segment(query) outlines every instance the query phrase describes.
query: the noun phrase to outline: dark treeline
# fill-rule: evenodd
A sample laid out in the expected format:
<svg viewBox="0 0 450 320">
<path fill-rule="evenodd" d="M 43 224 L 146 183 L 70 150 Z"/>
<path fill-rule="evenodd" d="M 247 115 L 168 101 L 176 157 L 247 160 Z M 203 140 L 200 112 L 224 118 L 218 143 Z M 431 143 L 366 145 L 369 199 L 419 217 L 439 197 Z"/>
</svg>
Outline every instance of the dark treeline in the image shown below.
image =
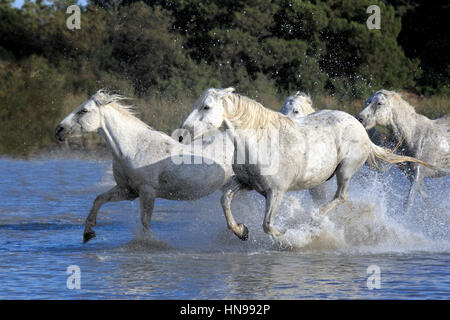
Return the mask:
<svg viewBox="0 0 450 320">
<path fill-rule="evenodd" d="M 66 25 L 67 7 L 75 2 L 64 0 L 27 2 L 19 9 L 11 7 L 12 0 L 0 0 L 0 153 L 25 154 L 52 143 L 53 127 L 63 114 L 101 87 L 144 100 L 160 101 L 161 97 L 169 101 L 191 100 L 207 87 L 235 86 L 239 92 L 255 97 L 269 95 L 280 98 L 295 90 L 303 90 L 314 96 L 332 96 L 341 99 L 364 99 L 378 89 L 405 89 L 419 94 L 449 96 L 449 38 L 445 20 L 449 15 L 448 1 L 376 1 L 372 0 L 290 1 L 239 0 L 121 1 L 92 0 L 81 12 L 81 30 L 69 30 Z M 176 117 L 179 104 L 166 103 L 166 110 L 152 112 L 153 121 L 166 123 L 163 129 L 168 130 L 181 119 Z M 381 30 L 368 30 L 366 8 L 374 3 L 381 8 Z"/>
</svg>

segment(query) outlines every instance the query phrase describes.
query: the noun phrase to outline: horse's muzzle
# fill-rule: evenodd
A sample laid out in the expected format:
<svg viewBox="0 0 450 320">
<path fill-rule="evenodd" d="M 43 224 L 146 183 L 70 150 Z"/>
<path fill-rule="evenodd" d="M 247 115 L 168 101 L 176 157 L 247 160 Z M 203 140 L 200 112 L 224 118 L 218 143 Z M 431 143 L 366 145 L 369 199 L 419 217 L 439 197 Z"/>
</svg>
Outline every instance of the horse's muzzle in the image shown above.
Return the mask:
<svg viewBox="0 0 450 320">
<path fill-rule="evenodd" d="M 363 115 L 358 114 L 355 116 L 358 121 L 365 127 L 366 127 L 366 121 L 365 117 L 361 116 Z"/>
<path fill-rule="evenodd" d="M 60 125 L 58 125 L 55 129 L 55 138 L 59 141 L 64 141 L 65 137 L 64 131 L 65 131 L 64 127 Z"/>
<path fill-rule="evenodd" d="M 172 137 L 179 142 L 185 144 L 190 144 L 191 142 L 191 136 L 188 130 L 179 128 L 174 131 Z"/>
</svg>

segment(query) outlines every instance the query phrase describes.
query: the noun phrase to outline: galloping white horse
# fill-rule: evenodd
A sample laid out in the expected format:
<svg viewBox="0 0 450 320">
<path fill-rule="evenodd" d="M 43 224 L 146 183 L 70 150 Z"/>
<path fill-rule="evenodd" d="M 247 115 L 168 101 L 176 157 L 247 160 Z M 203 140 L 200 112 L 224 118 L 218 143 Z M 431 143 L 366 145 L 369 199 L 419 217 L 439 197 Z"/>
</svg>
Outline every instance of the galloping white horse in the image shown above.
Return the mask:
<svg viewBox="0 0 450 320">
<path fill-rule="evenodd" d="M 395 92 L 384 90 L 380 90 L 367 100 L 365 106 L 359 113 L 357 117 L 367 130 L 371 129 L 376 125 L 380 125 L 385 127 L 392 133 L 392 138 L 398 142 L 404 141 L 401 148 L 405 155 L 419 158 L 445 170 L 440 170 L 425 168 L 414 163 L 410 163 L 406 166 L 402 168 L 406 173 L 411 183 L 411 185 L 405 206 L 408 211 L 412 205 L 415 194 L 418 190 L 423 196 L 428 196 L 422 180 L 426 177 L 441 177 L 447 174 L 450 167 L 450 114 L 435 120 L 431 120 L 424 116 L 415 112 L 414 108 L 401 98 L 399 94 Z"/>
<path fill-rule="evenodd" d="M 230 206 L 234 194 L 241 189 L 252 189 L 266 197 L 266 207 L 263 228 L 265 232 L 273 236 L 283 235 L 274 226 L 275 215 L 286 192 L 312 188 L 322 184 L 336 173 L 338 188 L 333 200 L 319 209 L 324 214 L 339 204 L 347 200 L 349 181 L 353 174 L 368 160 L 375 164 L 377 158 L 392 163 L 411 161 L 427 164 L 419 160 L 410 157 L 395 155 L 388 150 L 374 145 L 370 140 L 365 129 L 353 116 L 341 111 L 322 110 L 295 121 L 278 112 L 271 111 L 255 101 L 243 96 L 233 93 L 234 88 L 220 89 L 210 88 L 195 102 L 191 112 L 183 122 L 181 127 L 188 130 L 195 138 L 212 129 L 223 128 L 231 135 L 237 147 L 234 152 L 235 156 L 246 154 L 256 162 L 233 163 L 234 176 L 226 187 L 221 201 L 228 226 L 242 241 L 248 239 L 248 230 L 245 225 L 235 223 Z M 271 140 L 277 137 L 274 153 L 270 153 L 269 159 L 261 159 L 254 153 L 260 153 L 259 142 Z M 270 167 L 277 170 L 265 172 L 266 160 L 271 162 Z"/>
<path fill-rule="evenodd" d="M 66 137 L 84 132 L 98 132 L 105 140 L 113 155 L 113 173 L 117 185 L 96 198 L 86 220 L 83 241 L 86 242 L 95 237 L 95 233 L 92 229 L 96 223 L 97 212 L 104 203 L 111 201 L 133 200 L 140 197 L 140 217 L 144 230 L 149 229 L 155 198 L 162 198 L 174 200 L 189 200 L 201 198 L 222 187 L 230 178 L 234 174 L 231 167 L 232 153 L 226 152 L 232 145 L 218 147 L 215 143 L 203 144 L 181 144 L 162 132 L 158 132 L 134 116 L 131 108 L 120 103 L 123 97 L 116 95 L 110 95 L 100 90 L 89 99 L 71 112 L 55 129 L 56 138 L 63 141 Z M 218 141 L 227 141 L 219 137 Z"/>
</svg>

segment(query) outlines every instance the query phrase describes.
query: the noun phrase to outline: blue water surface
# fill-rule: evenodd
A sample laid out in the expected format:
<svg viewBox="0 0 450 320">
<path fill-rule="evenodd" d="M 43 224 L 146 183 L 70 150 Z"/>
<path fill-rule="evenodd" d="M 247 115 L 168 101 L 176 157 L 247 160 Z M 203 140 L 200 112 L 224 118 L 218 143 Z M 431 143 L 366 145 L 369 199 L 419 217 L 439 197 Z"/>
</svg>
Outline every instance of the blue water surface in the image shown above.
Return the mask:
<svg viewBox="0 0 450 320">
<path fill-rule="evenodd" d="M 151 234 L 142 233 L 139 220 L 139 200 L 109 203 L 100 210 L 95 229 L 97 237 L 87 244 L 82 244 L 84 222 L 95 196 L 114 186 L 110 160 L 42 159 L 25 161 L 2 158 L 0 162 L 0 299 L 448 299 L 450 295 L 450 269 L 448 177 L 427 183 L 434 200 L 430 204 L 418 199 L 414 211 L 407 217 L 399 209 L 408 189 L 408 181 L 397 171 L 382 174 L 383 184 L 366 169 L 356 177 L 350 192 L 352 207 L 345 207 L 329 218 L 334 225 L 315 240 L 307 240 L 299 216 L 308 216 L 313 207 L 308 192 L 300 192 L 289 195 L 281 208 L 277 222 L 290 228 L 289 246 L 269 237 L 261 230 L 265 202 L 258 194 L 238 196 L 232 208 L 238 221 L 245 221 L 250 231 L 249 241 L 243 243 L 227 229 L 220 205 L 220 191 L 203 199 L 191 202 L 180 202 L 157 199 L 153 216 Z M 379 267 L 380 289 L 369 289 L 367 268 L 372 265 Z M 72 264 L 80 268 L 80 289 L 71 289 L 68 269 Z M 335 187 L 332 183 L 328 188 L 331 197 Z M 391 189 L 383 192 L 387 183 Z"/>
</svg>

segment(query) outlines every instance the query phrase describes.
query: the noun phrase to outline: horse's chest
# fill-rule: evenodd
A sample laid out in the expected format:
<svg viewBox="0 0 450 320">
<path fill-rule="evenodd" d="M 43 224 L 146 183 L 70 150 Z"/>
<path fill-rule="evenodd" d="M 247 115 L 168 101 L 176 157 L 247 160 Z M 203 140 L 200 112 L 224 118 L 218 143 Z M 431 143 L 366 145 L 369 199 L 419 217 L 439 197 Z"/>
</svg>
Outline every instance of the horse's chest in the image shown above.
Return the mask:
<svg viewBox="0 0 450 320">
<path fill-rule="evenodd" d="M 233 164 L 233 170 L 240 182 L 244 184 L 257 191 L 267 190 L 267 188 L 265 180 L 261 174 L 261 170 L 258 166 L 249 164 L 244 165 L 242 164 Z"/>
<path fill-rule="evenodd" d="M 138 190 L 138 186 L 134 183 L 134 179 L 124 170 L 119 170 L 121 169 L 114 166 L 113 167 L 113 175 L 115 180 L 117 184 L 118 185 L 127 189 L 136 194 L 136 195 L 139 194 Z"/>
</svg>

